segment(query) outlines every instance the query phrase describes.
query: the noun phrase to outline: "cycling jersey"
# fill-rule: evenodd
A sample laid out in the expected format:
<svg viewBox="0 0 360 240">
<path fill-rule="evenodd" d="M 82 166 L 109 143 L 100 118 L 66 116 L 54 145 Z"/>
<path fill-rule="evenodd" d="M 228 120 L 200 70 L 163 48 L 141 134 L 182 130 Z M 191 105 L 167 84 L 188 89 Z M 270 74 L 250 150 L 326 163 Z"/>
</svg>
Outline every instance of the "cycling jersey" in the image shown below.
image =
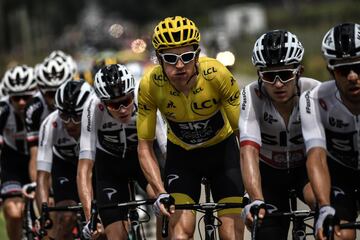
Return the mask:
<svg viewBox="0 0 360 240">
<path fill-rule="evenodd" d="M 240 99 L 241 112 L 239 121 L 240 135 L 240 142 L 241 146 L 248 145 L 252 145 L 258 148 L 260 152 L 260 160 L 269 165 L 275 168 L 282 169 L 294 168 L 305 164 L 305 149 L 301 129 L 300 113 L 298 107 L 298 99 L 295 99 L 296 103 L 290 116 L 287 127 L 280 114 L 274 106 L 270 98 L 267 96 L 264 88 L 259 91 L 258 82 L 253 82 L 242 89 Z M 298 88 L 301 93 L 316 86 L 320 83 L 313 79 L 301 77 L 298 81 Z"/>
<path fill-rule="evenodd" d="M 323 83 L 311 91 L 306 92 L 301 96 L 300 103 L 300 107 L 302 123 L 303 133 L 307 151 L 315 147 L 320 147 L 327 150 L 328 157 L 347 167 L 359 170 L 360 168 L 360 157 L 359 153 L 360 147 L 360 120 L 358 115 L 353 115 L 342 102 L 339 91 L 334 80 Z"/>
<path fill-rule="evenodd" d="M 61 119 L 60 119 L 58 110 L 53 112 L 42 122 L 39 135 L 39 145 L 37 159 L 37 170 L 43 170 L 41 171 L 51 172 L 52 168 L 53 158 L 53 154 L 64 161 L 72 162 L 76 167 L 79 153 L 79 145 L 77 140 L 70 136 L 66 130 L 64 125 Z"/>
<path fill-rule="evenodd" d="M 28 103 L 25 109 L 25 124 L 27 132 L 27 141 L 32 145 L 37 145 L 38 143 L 38 138 L 40 126 L 42 122 L 53 110 L 48 107 L 42 94 L 39 90 L 35 95 L 33 99 Z"/>
<path fill-rule="evenodd" d="M 26 140 L 26 129 L 25 131 L 24 121 L 19 114 L 16 114 L 14 109 L 8 97 L 1 100 L 0 105 L 0 143 L 5 144 L 14 150 L 21 154 L 27 155 L 29 154 L 28 147 Z"/>
<path fill-rule="evenodd" d="M 139 104 L 138 131 L 139 139 L 149 140 L 154 138 L 155 134 L 156 112 L 158 108 L 166 120 L 168 128 L 168 138 L 171 142 L 188 150 L 200 147 L 210 146 L 219 143 L 231 135 L 234 129 L 237 129 L 237 123 L 239 115 L 239 89 L 236 81 L 228 70 L 215 59 L 204 57 L 200 57 L 198 67 L 198 74 L 195 85 L 190 91 L 188 96 L 186 96 L 172 85 L 164 74 L 161 66 L 156 66 L 150 71 L 146 73 L 140 83 L 139 98 Z"/>
</svg>

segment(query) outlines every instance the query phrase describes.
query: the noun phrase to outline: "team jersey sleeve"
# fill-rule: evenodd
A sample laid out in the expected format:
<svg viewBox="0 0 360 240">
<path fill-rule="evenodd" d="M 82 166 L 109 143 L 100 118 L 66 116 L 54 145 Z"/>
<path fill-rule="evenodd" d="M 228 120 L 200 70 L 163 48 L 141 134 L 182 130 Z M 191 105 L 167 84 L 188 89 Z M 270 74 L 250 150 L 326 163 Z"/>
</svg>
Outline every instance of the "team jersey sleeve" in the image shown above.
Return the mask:
<svg viewBox="0 0 360 240">
<path fill-rule="evenodd" d="M 53 158 L 53 138 L 54 138 L 57 125 L 56 118 L 54 118 L 55 114 L 57 115 L 57 111 L 47 117 L 42 123 L 40 127 L 39 138 L 38 150 L 37 159 L 37 170 L 40 170 L 45 171 L 51 173 Z"/>
<path fill-rule="evenodd" d="M 44 111 L 44 108 L 41 102 L 38 98 L 33 98 L 25 108 L 25 125 L 27 133 L 27 139 L 28 143 L 32 146 L 38 144 L 39 128 L 40 130 L 42 112 Z"/>
<path fill-rule="evenodd" d="M 215 66 L 219 68 L 218 74 L 220 74 L 219 79 L 219 89 L 221 92 L 222 98 L 222 102 L 226 114 L 230 124 L 233 130 L 238 130 L 238 123 L 240 112 L 239 104 L 241 103 L 239 98 L 240 92 L 237 82 L 230 71 L 224 66 L 219 63 Z"/>
<path fill-rule="evenodd" d="M 151 71 L 146 74 L 140 82 L 140 85 L 138 91 L 138 109 L 137 130 L 139 139 L 148 140 L 153 140 L 155 137 L 156 126 L 157 112 L 157 107 L 153 98 L 151 91 Z"/>
<path fill-rule="evenodd" d="M 97 98 L 95 94 L 92 94 L 91 99 L 85 103 L 82 115 L 81 131 L 80 144 L 79 159 L 86 159 L 95 160 L 96 147 L 97 137 L 97 121 L 100 121 L 98 111 L 99 105 L 100 103 Z"/>
<path fill-rule="evenodd" d="M 3 132 L 9 115 L 10 111 L 9 105 L 5 102 L 0 102 L 0 145 L 3 145 Z"/>
<path fill-rule="evenodd" d="M 251 91 L 255 91 L 248 85 L 241 90 L 240 101 L 240 105 L 241 109 L 240 116 L 238 124 L 239 124 L 240 136 L 240 146 L 248 145 L 252 145 L 259 149 L 261 145 L 261 133 L 259 120 L 256 114 L 256 107 L 260 107 L 254 105 L 262 103 L 259 101 L 254 101 L 257 96 L 254 96 L 255 99 L 252 98 Z"/>
<path fill-rule="evenodd" d="M 166 153 L 167 139 L 167 127 L 166 123 L 161 114 L 160 111 L 157 111 L 156 131 L 156 140 L 159 146 L 162 153 L 164 154 Z"/>
<path fill-rule="evenodd" d="M 300 113 L 302 129 L 303 136 L 307 152 L 312 148 L 316 147 L 320 147 L 326 149 L 326 141 L 325 136 L 324 127 L 321 120 L 319 109 L 316 99 L 316 95 L 318 87 L 313 90 L 304 92 L 301 96 L 299 105 L 300 109 Z"/>
</svg>

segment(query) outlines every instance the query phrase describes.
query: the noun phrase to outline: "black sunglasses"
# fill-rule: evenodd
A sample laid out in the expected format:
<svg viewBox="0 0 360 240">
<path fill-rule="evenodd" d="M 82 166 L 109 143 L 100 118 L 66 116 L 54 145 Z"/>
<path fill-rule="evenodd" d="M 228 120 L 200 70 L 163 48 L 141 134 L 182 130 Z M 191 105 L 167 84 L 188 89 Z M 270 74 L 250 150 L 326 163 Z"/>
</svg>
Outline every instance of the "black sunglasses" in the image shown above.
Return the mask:
<svg viewBox="0 0 360 240">
<path fill-rule="evenodd" d="M 132 95 L 129 95 L 128 97 L 122 100 L 118 101 L 104 101 L 104 104 L 109 108 L 113 110 L 119 111 L 121 108 L 125 108 L 129 107 L 129 105 L 133 103 L 133 99 Z"/>
<path fill-rule="evenodd" d="M 12 101 L 17 102 L 19 102 L 21 99 L 25 101 L 26 102 L 32 98 L 32 95 L 21 95 L 17 96 L 11 96 Z"/>
<path fill-rule="evenodd" d="M 297 69 L 287 69 L 275 70 L 263 71 L 259 71 L 259 75 L 263 82 L 270 83 L 268 84 L 273 84 L 277 81 L 275 80 L 278 79 L 284 84 L 295 79 L 296 76 L 299 71 L 299 68 L 295 68 Z"/>
<path fill-rule="evenodd" d="M 82 116 L 80 115 L 67 114 L 62 112 L 58 112 L 61 114 L 59 114 L 60 118 L 63 122 L 67 124 L 70 123 L 71 120 L 73 124 L 79 124 L 81 121 Z"/>
<path fill-rule="evenodd" d="M 180 54 L 180 55 L 172 53 L 160 53 L 160 55 L 164 61 L 165 62 L 169 64 L 175 65 L 178 61 L 180 59 L 185 64 L 189 63 L 190 62 L 195 58 L 197 51 L 191 51 Z"/>
<path fill-rule="evenodd" d="M 348 74 L 352 71 L 353 71 L 357 74 L 360 75 L 360 63 L 358 63 L 356 64 L 345 65 L 339 66 L 334 68 L 334 72 L 335 71 L 341 75 L 344 76 L 348 76 Z"/>
</svg>

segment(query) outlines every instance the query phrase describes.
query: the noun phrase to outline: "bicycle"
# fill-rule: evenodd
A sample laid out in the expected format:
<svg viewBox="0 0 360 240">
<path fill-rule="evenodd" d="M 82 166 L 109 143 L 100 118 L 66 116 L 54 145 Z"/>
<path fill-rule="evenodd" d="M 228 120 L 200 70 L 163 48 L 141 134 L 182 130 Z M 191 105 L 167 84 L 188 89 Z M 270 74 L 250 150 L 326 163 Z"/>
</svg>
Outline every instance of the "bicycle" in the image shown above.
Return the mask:
<svg viewBox="0 0 360 240">
<path fill-rule="evenodd" d="M 205 203 L 185 204 L 175 204 L 175 210 L 193 210 L 204 214 L 198 221 L 198 227 L 203 219 L 204 223 L 205 240 L 213 240 L 217 239 L 216 231 L 219 226 L 223 225 L 220 219 L 214 215 L 214 212 L 225 209 L 234 208 L 243 208 L 247 203 L 247 199 L 244 199 L 242 203 L 219 203 L 211 202 L 211 196 L 210 183 L 207 178 L 203 177 L 201 182 L 204 186 L 205 190 Z M 162 229 L 162 237 L 168 237 L 168 218 L 163 216 Z M 168 208 L 174 203 L 170 202 L 162 202 Z M 203 239 L 200 228 L 198 228 L 200 239 Z"/>
<path fill-rule="evenodd" d="M 280 217 L 288 217 L 293 224 L 292 231 L 292 240 L 306 240 L 306 236 L 314 235 L 314 229 L 312 225 L 305 222 L 315 217 L 315 211 L 309 210 L 297 210 L 297 199 L 295 190 L 289 190 L 289 194 L 290 212 L 282 212 L 266 213 L 265 218 Z M 256 239 L 256 235 L 259 224 L 258 225 L 259 220 L 257 216 L 259 208 L 254 208 L 250 210 L 254 217 L 254 219 L 251 231 L 251 239 L 254 240 Z M 306 229 L 311 229 L 311 232 L 307 233 Z"/>
<path fill-rule="evenodd" d="M 49 217 L 49 213 L 52 212 L 61 212 L 66 211 L 75 212 L 76 214 L 76 221 L 75 228 L 73 232 L 74 238 L 72 239 L 77 240 L 83 240 L 82 233 L 83 226 L 86 224 L 85 219 L 83 212 L 83 208 L 81 204 L 81 203 L 75 205 L 61 206 L 49 207 L 47 203 L 43 203 L 42 208 L 40 220 L 40 226 L 39 235 L 41 238 L 47 235 L 47 229 L 51 228 L 53 224 L 51 218 Z"/>
<path fill-rule="evenodd" d="M 90 229 L 95 232 L 96 228 L 96 221 L 99 208 L 100 209 L 105 209 L 124 208 L 128 210 L 127 216 L 128 224 L 129 222 L 128 240 L 139 240 L 146 239 L 145 233 L 144 229 L 143 224 L 150 221 L 150 214 L 140 206 L 152 205 L 155 201 L 155 199 L 137 200 L 135 198 L 136 193 L 135 188 L 135 180 L 130 179 L 128 184 L 129 188 L 129 194 L 130 198 L 128 202 L 113 204 L 108 204 L 100 206 L 95 202 L 97 201 L 92 201 L 91 213 L 90 224 Z M 142 220 L 139 215 L 139 211 L 142 211 L 147 216 Z"/>
<path fill-rule="evenodd" d="M 23 194 L 22 195 L 25 199 L 24 208 L 23 227 L 22 225 L 23 233 L 23 239 L 31 240 L 35 240 L 40 239 L 35 227 L 36 216 L 34 203 L 35 203 L 33 198 L 30 198 Z M 26 193 L 28 196 L 35 192 L 36 187 L 36 183 L 31 183 L 23 186 L 22 191 Z"/>
</svg>

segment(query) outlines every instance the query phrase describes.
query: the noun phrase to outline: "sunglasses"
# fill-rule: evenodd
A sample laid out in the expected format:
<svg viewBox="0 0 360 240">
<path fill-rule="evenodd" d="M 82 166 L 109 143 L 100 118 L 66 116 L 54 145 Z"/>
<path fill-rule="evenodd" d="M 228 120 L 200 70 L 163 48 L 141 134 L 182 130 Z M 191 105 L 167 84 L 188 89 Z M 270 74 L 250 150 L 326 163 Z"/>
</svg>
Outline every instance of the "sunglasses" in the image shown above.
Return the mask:
<svg viewBox="0 0 360 240">
<path fill-rule="evenodd" d="M 353 71 L 357 74 L 360 75 L 360 63 L 356 63 L 358 64 L 345 65 L 339 66 L 334 68 L 334 72 L 335 71 L 341 75 L 346 77 L 347 76 L 348 76 L 351 71 Z"/>
<path fill-rule="evenodd" d="M 287 69 L 275 70 L 263 71 L 259 71 L 259 75 L 263 82 L 265 82 L 271 84 L 275 84 L 276 80 L 277 79 L 278 79 L 284 84 L 291 81 L 295 79 L 296 76 L 299 71 L 299 68 L 295 68 L 297 69 Z"/>
<path fill-rule="evenodd" d="M 17 102 L 19 102 L 21 99 L 25 101 L 26 102 L 32 98 L 32 95 L 21 95 L 17 96 L 11 96 L 12 101 Z"/>
<path fill-rule="evenodd" d="M 59 115 L 61 120 L 66 124 L 70 123 L 70 121 L 74 124 L 79 124 L 81 121 L 82 116 L 81 115 L 77 115 L 67 114 L 62 112 L 61 111 Z"/>
<path fill-rule="evenodd" d="M 133 97 L 131 96 L 132 97 L 128 97 L 120 101 L 104 101 L 105 106 L 113 110 L 118 111 L 122 109 L 120 108 L 126 108 L 133 103 Z"/>
<path fill-rule="evenodd" d="M 190 62 L 195 58 L 197 51 L 191 51 L 180 54 L 180 55 L 172 53 L 160 53 L 161 58 L 162 56 L 163 61 L 169 64 L 175 65 L 178 61 L 180 59 L 185 64 L 189 63 Z"/>
</svg>

